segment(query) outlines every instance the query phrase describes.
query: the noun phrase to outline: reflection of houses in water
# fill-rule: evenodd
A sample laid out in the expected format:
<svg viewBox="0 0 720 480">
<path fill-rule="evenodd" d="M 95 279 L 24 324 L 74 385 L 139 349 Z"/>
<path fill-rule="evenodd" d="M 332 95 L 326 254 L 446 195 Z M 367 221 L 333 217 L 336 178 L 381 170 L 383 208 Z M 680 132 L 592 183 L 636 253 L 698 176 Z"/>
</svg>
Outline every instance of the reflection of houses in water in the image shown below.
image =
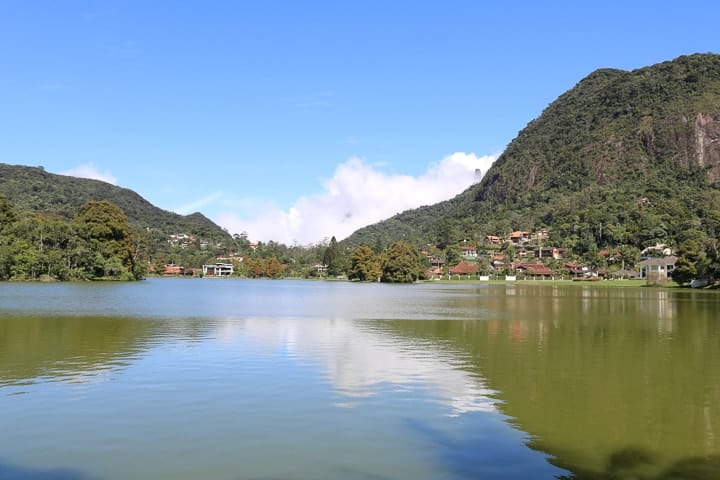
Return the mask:
<svg viewBox="0 0 720 480">
<path fill-rule="evenodd" d="M 656 290 L 647 295 L 650 298 L 642 298 L 646 295 L 641 295 L 640 306 L 641 313 L 648 316 L 657 318 L 656 325 L 658 333 L 672 333 L 674 326 L 674 320 L 676 316 L 677 300 L 673 301 L 669 292 L 662 290 Z"/>
</svg>

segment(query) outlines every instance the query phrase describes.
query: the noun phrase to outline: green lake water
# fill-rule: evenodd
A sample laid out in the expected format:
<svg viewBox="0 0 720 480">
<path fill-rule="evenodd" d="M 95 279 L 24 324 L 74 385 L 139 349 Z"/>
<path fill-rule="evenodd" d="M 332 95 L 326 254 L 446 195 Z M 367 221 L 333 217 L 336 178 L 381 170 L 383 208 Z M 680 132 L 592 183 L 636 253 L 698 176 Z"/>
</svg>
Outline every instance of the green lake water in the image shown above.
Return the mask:
<svg viewBox="0 0 720 480">
<path fill-rule="evenodd" d="M 720 479 L 720 293 L 646 288 L 616 288 L 593 285 L 394 285 L 330 282 L 170 279 L 154 279 L 136 283 L 48 284 L 0 284 L 0 479 L 429 479 Z"/>
</svg>

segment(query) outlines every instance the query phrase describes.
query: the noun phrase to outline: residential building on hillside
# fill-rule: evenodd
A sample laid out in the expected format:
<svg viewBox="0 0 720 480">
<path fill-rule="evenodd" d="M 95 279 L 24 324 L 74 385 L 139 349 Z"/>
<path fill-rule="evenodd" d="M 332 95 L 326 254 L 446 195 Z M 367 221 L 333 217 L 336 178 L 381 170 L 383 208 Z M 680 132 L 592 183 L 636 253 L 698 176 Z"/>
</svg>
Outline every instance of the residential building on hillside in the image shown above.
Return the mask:
<svg viewBox="0 0 720 480">
<path fill-rule="evenodd" d="M 551 258 L 557 260 L 563 259 L 566 255 L 566 250 L 561 248 L 553 247 L 542 247 L 535 249 L 535 258 Z"/>
<path fill-rule="evenodd" d="M 516 231 L 511 233 L 509 237 L 509 241 L 514 244 L 519 244 L 528 242 L 530 240 L 531 236 L 530 232 L 522 231 Z"/>
</svg>

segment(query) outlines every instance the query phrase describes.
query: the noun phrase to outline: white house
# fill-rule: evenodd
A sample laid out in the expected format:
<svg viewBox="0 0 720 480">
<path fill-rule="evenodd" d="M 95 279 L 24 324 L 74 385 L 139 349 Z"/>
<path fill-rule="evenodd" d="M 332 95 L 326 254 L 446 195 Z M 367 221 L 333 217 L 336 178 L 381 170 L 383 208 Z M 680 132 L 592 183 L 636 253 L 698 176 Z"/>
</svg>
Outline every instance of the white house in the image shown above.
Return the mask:
<svg viewBox="0 0 720 480">
<path fill-rule="evenodd" d="M 234 266 L 230 263 L 218 263 L 210 265 L 203 265 L 203 276 L 231 276 L 234 272 Z"/>
<path fill-rule="evenodd" d="M 666 256 L 668 257 L 648 258 L 638 263 L 637 266 L 639 270 L 641 279 L 662 280 L 667 280 L 670 274 L 673 270 L 677 261 L 677 256 Z"/>
</svg>

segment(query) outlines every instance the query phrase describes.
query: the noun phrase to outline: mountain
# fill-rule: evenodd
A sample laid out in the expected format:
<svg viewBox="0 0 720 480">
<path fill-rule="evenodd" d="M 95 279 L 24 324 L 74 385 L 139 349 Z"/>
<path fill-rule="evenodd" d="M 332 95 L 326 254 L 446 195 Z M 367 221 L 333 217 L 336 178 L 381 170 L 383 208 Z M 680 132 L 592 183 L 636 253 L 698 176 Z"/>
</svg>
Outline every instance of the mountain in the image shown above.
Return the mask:
<svg viewBox="0 0 720 480">
<path fill-rule="evenodd" d="M 35 211 L 70 218 L 74 217 L 81 206 L 90 200 L 107 200 L 120 207 L 127 216 L 130 223 L 135 228 L 150 229 L 165 235 L 184 233 L 207 239 L 220 239 L 229 238 L 229 234 L 199 212 L 184 216 L 158 208 L 133 191 L 96 180 L 59 175 L 46 172 L 43 168 L 4 164 L 0 163 L 0 194 L 6 197 L 18 211 Z"/>
<path fill-rule="evenodd" d="M 426 242 L 439 242 L 448 237 L 480 240 L 487 235 L 504 235 L 514 230 L 549 229 L 553 243 L 573 248 L 579 255 L 605 246 L 630 245 L 640 248 L 657 242 L 677 244 L 689 238 L 720 235 L 720 54 L 695 54 L 633 71 L 602 69 L 592 73 L 548 106 L 537 119 L 530 122 L 509 145 L 480 182 L 448 201 L 401 213 L 383 222 L 359 230 L 342 242 L 347 246 L 384 244 L 402 238 Z"/>
</svg>

